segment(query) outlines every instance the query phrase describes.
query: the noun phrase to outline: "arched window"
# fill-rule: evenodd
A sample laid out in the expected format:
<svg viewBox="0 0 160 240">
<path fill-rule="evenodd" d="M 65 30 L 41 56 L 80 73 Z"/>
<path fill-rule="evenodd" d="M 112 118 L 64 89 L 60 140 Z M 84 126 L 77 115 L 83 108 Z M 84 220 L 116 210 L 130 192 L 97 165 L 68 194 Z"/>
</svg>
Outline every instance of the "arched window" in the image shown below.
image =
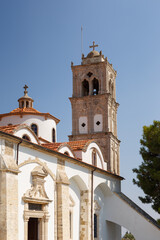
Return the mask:
<svg viewBox="0 0 160 240">
<path fill-rule="evenodd" d="M 94 214 L 94 238 L 97 238 L 98 236 L 98 219 L 97 214 Z"/>
<path fill-rule="evenodd" d="M 26 108 L 29 108 L 29 103 L 30 102 L 26 101 Z"/>
<path fill-rule="evenodd" d="M 95 77 L 92 82 L 93 91 L 93 95 L 98 95 L 99 89 L 99 83 L 97 79 Z"/>
<path fill-rule="evenodd" d="M 84 80 L 82 83 L 82 96 L 88 96 L 89 94 L 89 84 L 87 80 Z"/>
<path fill-rule="evenodd" d="M 27 136 L 26 134 L 22 136 L 22 139 L 24 139 L 28 141 L 31 141 L 28 135 Z"/>
<path fill-rule="evenodd" d="M 72 239 L 72 237 L 73 233 L 72 235 L 73 229 L 72 231 L 73 223 L 73 216 L 71 215 L 73 215 L 72 211 L 69 211 L 69 230 L 70 240 Z"/>
<path fill-rule="evenodd" d="M 22 101 L 22 108 L 24 108 L 24 101 Z"/>
<path fill-rule="evenodd" d="M 56 137 L 55 134 L 55 129 L 53 127 L 52 132 L 52 142 L 55 142 L 56 139 L 54 138 Z"/>
<path fill-rule="evenodd" d="M 69 153 L 67 151 L 63 153 L 66 155 L 69 156 Z"/>
<path fill-rule="evenodd" d="M 97 166 L 97 155 L 95 150 L 93 150 L 92 153 L 92 164 L 95 166 Z"/>
<path fill-rule="evenodd" d="M 32 124 L 31 127 L 31 128 L 36 135 L 38 135 L 38 128 L 36 124 Z"/>
</svg>

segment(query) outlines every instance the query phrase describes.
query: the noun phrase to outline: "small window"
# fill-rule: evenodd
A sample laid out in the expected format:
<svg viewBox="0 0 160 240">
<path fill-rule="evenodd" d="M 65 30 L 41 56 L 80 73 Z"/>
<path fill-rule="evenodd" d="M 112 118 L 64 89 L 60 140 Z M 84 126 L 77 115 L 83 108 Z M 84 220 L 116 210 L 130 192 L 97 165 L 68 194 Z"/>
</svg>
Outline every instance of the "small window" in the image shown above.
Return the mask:
<svg viewBox="0 0 160 240">
<path fill-rule="evenodd" d="M 30 102 L 26 101 L 26 108 L 29 108 L 29 103 Z"/>
<path fill-rule="evenodd" d="M 93 90 L 93 95 L 98 95 L 99 89 L 99 83 L 97 79 L 95 77 L 92 82 Z"/>
<path fill-rule="evenodd" d="M 52 142 L 55 142 L 55 129 L 53 127 L 52 132 Z"/>
<path fill-rule="evenodd" d="M 97 155 L 95 150 L 93 150 L 92 155 L 92 164 L 95 166 L 97 166 Z"/>
<path fill-rule="evenodd" d="M 22 108 L 24 108 L 24 101 L 22 101 Z"/>
<path fill-rule="evenodd" d="M 93 74 L 94 73 L 88 72 L 87 76 L 90 78 Z"/>
<path fill-rule="evenodd" d="M 98 219 L 97 214 L 94 214 L 94 238 L 97 238 L 98 236 Z"/>
<path fill-rule="evenodd" d="M 72 239 L 72 223 L 73 225 L 72 220 L 72 211 L 69 211 L 69 228 L 70 240 Z"/>
<path fill-rule="evenodd" d="M 22 136 L 22 139 L 24 139 L 28 141 L 31 141 L 28 135 L 27 136 L 26 134 Z"/>
<path fill-rule="evenodd" d="M 42 211 L 42 205 L 41 204 L 37 204 L 29 203 L 29 210 Z"/>
<path fill-rule="evenodd" d="M 32 124 L 31 127 L 31 128 L 36 135 L 38 135 L 38 128 L 36 124 Z"/>
<path fill-rule="evenodd" d="M 82 83 L 82 96 L 88 96 L 89 94 L 89 84 L 87 80 L 84 80 Z"/>
<path fill-rule="evenodd" d="M 67 151 L 63 153 L 66 155 L 69 156 L 69 153 Z"/>
</svg>

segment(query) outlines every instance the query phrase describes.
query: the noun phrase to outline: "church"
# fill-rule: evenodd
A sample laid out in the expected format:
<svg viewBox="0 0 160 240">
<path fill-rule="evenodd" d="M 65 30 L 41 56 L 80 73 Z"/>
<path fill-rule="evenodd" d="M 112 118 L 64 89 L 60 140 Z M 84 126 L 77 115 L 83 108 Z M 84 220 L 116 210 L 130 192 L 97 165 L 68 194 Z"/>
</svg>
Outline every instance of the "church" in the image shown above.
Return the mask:
<svg viewBox="0 0 160 240">
<path fill-rule="evenodd" d="M 134 236 L 136 240 L 160 240 L 160 225 L 152 218 L 121 192 L 121 182 L 123 178 L 120 174 L 120 159 L 119 152 L 120 142 L 117 136 L 117 110 L 119 105 L 116 101 L 116 78 L 117 72 L 102 53 L 95 50 L 96 45 L 93 41 L 92 49 L 87 56 L 82 55 L 82 60 L 80 65 L 71 64 L 73 80 L 73 92 L 70 98 L 72 110 L 72 132 L 67 142 L 57 142 L 57 125 L 60 120 L 48 113 L 43 113 L 35 109 L 33 105 L 34 101 L 28 94 L 28 86 L 24 85 L 24 96 L 18 99 L 18 107 L 10 112 L 0 114 L 0 229 L 0 240 L 121 240 L 121 227 L 128 229 Z"/>
</svg>

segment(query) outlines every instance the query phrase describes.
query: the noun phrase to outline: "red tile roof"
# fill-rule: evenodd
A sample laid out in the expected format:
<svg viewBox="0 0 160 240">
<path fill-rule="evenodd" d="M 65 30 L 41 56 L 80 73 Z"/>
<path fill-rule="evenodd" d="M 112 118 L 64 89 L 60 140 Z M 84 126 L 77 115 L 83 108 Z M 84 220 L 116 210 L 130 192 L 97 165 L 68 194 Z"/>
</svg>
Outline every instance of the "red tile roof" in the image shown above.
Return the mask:
<svg viewBox="0 0 160 240">
<path fill-rule="evenodd" d="M 23 112 L 32 113 L 41 113 L 39 111 L 33 108 L 17 108 L 13 110 L 9 113 L 25 113 Z"/>
<path fill-rule="evenodd" d="M 19 125 L 15 125 L 3 126 L 0 127 L 0 131 L 7 132 L 5 133 L 13 134 L 14 130 L 20 126 L 20 123 Z"/>
<path fill-rule="evenodd" d="M 73 151 L 75 151 L 82 150 L 86 145 L 92 141 L 94 140 L 80 140 L 78 141 L 63 142 L 61 143 L 52 143 L 42 144 L 42 146 L 48 148 L 52 150 L 58 151 L 58 149 L 62 146 L 68 145 Z"/>
<path fill-rule="evenodd" d="M 13 110 L 9 113 L 0 114 L 0 119 L 7 116 L 16 115 L 37 115 L 44 116 L 45 118 L 49 118 L 53 119 L 57 124 L 61 121 L 59 119 L 48 113 L 42 113 L 37 110 L 33 108 L 17 108 Z"/>
</svg>

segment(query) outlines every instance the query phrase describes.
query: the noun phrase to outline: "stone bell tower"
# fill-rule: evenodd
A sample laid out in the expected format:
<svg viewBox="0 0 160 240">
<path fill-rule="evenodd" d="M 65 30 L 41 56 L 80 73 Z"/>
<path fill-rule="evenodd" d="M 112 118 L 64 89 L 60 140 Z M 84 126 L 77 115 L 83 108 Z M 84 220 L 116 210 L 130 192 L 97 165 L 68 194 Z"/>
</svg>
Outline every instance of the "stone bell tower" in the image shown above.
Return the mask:
<svg viewBox="0 0 160 240">
<path fill-rule="evenodd" d="M 82 60 L 81 65 L 74 66 L 72 62 L 71 66 L 73 75 L 73 93 L 70 99 L 72 107 L 72 135 L 68 136 L 70 141 L 90 139 L 94 139 L 100 147 L 104 158 L 107 163 L 107 170 L 113 172 L 111 173 L 119 174 L 119 144 L 120 142 L 117 137 L 117 110 L 119 105 L 116 101 L 116 88 L 115 81 L 117 72 L 113 68 L 112 66 L 104 56 L 101 51 L 95 51 L 95 47 L 99 47 L 93 41 L 93 46 L 89 47 L 94 49 L 85 57 L 82 54 Z"/>
</svg>

